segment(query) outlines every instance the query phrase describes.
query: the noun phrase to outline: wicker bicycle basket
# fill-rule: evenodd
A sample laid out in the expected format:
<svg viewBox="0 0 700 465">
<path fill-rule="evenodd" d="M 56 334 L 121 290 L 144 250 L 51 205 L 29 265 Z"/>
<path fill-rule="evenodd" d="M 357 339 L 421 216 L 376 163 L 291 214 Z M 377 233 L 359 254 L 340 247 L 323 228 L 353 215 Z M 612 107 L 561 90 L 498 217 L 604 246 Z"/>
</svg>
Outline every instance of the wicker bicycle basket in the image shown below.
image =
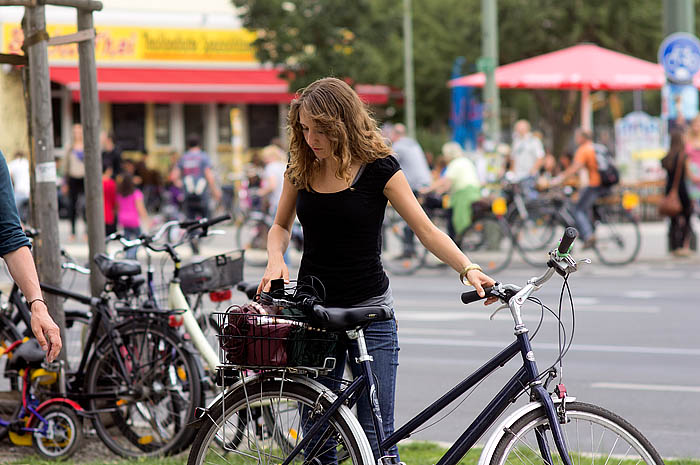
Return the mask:
<svg viewBox="0 0 700 465">
<path fill-rule="evenodd" d="M 190 263 L 181 267 L 179 275 L 181 280 L 181 288 L 185 294 L 192 294 L 204 292 L 209 292 L 232 287 L 243 280 L 243 251 L 233 251 L 218 255 L 196 262 Z"/>
<path fill-rule="evenodd" d="M 264 314 L 258 313 L 254 304 L 248 304 L 241 307 L 233 306 L 225 313 L 217 313 L 219 332 L 220 358 L 224 364 L 254 369 L 277 368 L 311 368 L 319 370 L 331 370 L 335 363 L 335 354 L 338 343 L 338 334 L 314 327 L 303 317 Z"/>
</svg>

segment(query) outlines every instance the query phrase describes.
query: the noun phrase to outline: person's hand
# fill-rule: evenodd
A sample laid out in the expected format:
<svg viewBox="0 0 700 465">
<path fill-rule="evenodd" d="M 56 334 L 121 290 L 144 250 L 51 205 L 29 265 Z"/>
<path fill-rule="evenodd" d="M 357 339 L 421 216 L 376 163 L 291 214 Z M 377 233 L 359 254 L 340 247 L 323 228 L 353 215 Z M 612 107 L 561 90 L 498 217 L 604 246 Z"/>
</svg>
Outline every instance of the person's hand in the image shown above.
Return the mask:
<svg viewBox="0 0 700 465">
<path fill-rule="evenodd" d="M 484 297 L 485 295 L 484 287 L 490 287 L 495 285 L 495 280 L 490 277 L 484 273 L 480 270 L 477 269 L 473 269 L 467 272 L 466 277 L 468 281 L 475 289 L 480 297 Z M 498 297 L 488 297 L 485 302 L 485 305 L 489 305 L 493 303 L 498 301 Z"/>
<path fill-rule="evenodd" d="M 257 295 L 264 291 L 269 291 L 270 287 L 270 281 L 282 278 L 285 284 L 289 283 L 289 271 L 283 259 L 279 260 L 269 260 L 265 271 L 257 290 Z"/>
<path fill-rule="evenodd" d="M 31 312 L 31 328 L 34 335 L 43 350 L 47 352 L 46 359 L 49 362 L 54 361 L 61 351 L 62 345 L 59 328 L 48 313 L 48 309 L 43 302 L 37 301 L 32 305 Z"/>
</svg>

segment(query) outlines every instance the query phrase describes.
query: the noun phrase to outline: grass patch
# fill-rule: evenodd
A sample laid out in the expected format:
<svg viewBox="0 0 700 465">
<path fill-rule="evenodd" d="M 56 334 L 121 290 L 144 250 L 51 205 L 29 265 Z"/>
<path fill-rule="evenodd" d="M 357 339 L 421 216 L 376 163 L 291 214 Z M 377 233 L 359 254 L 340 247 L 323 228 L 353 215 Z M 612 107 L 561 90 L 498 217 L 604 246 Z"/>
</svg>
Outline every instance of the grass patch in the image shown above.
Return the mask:
<svg viewBox="0 0 700 465">
<path fill-rule="evenodd" d="M 9 463 L 13 465 L 54 465 L 58 463 L 79 463 L 83 465 L 131 465 L 135 464 L 146 465 L 186 465 L 189 450 L 175 457 L 155 458 L 140 458 L 128 460 L 111 457 L 105 460 L 80 461 L 80 451 L 72 458 L 66 461 L 46 460 L 36 456 L 25 457 Z M 448 449 L 434 442 L 417 441 L 399 445 L 399 453 L 402 461 L 409 465 L 434 465 Z M 462 465 L 476 465 L 483 449 L 475 447 L 458 463 Z M 700 459 L 680 458 L 665 461 L 665 465 L 700 465 Z"/>
</svg>

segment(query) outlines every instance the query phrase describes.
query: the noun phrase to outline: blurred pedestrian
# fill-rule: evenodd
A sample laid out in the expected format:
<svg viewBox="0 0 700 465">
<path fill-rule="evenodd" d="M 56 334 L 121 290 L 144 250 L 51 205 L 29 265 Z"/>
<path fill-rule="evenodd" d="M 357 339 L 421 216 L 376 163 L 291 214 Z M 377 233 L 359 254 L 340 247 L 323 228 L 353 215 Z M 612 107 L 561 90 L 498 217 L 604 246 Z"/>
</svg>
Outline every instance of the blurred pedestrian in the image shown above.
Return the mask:
<svg viewBox="0 0 700 465">
<path fill-rule="evenodd" d="M 692 120 L 690 125 L 687 130 L 685 149 L 687 157 L 685 174 L 687 175 L 686 187 L 690 198 L 694 204 L 695 209 L 700 212 L 700 114 Z"/>
<path fill-rule="evenodd" d="M 143 194 L 135 185 L 131 174 L 125 171 L 120 176 L 117 186 L 116 204 L 118 213 L 118 224 L 124 235 L 128 239 L 133 239 L 138 238 L 141 233 L 141 228 L 148 228 L 150 223 L 144 203 Z M 137 255 L 137 248 L 127 249 L 126 258 L 135 259 Z"/>
<path fill-rule="evenodd" d="M 116 224 L 116 182 L 112 176 L 112 168 L 111 163 L 103 161 L 103 172 L 102 177 L 103 197 L 105 230 L 106 236 L 116 232 L 117 227 Z"/>
<path fill-rule="evenodd" d="M 30 189 L 30 174 L 29 161 L 23 151 L 18 151 L 12 160 L 8 163 L 8 167 L 13 186 L 15 203 L 22 222 L 27 222 L 29 215 Z"/>
<path fill-rule="evenodd" d="M 108 166 L 110 169 L 112 178 L 115 179 L 121 173 L 122 153 L 121 149 L 115 144 L 113 132 L 103 130 L 100 134 L 100 140 L 102 151 L 102 159 L 103 167 Z"/>
<path fill-rule="evenodd" d="M 388 132 L 389 138 L 392 143 L 391 147 L 408 182 L 408 183 L 415 195 L 423 189 L 430 186 L 432 179 L 431 172 L 424 151 L 418 142 L 407 135 L 406 127 L 403 124 L 399 123 L 388 127 Z M 405 224 L 404 229 L 403 246 L 404 248 L 402 256 L 406 257 L 412 257 L 415 253 L 415 235 L 411 228 Z"/>
<path fill-rule="evenodd" d="M 200 146 L 200 137 L 196 134 L 190 134 L 187 139 L 187 150 L 180 158 L 174 167 L 171 176 L 174 184 L 184 192 L 184 204 L 185 214 L 188 219 L 196 219 L 209 216 L 209 205 L 210 195 L 217 203 L 221 197 L 221 192 L 217 186 L 209 156 Z"/>
<path fill-rule="evenodd" d="M 530 197 L 536 196 L 535 188 L 535 178 L 543 162 L 545 153 L 541 139 L 537 137 L 532 133 L 530 124 L 527 120 L 521 119 L 515 123 L 512 148 L 510 157 L 511 163 L 510 170 L 514 173 L 516 181 L 521 183 L 526 194 Z"/>
<path fill-rule="evenodd" d="M 679 256 L 687 256 L 691 255 L 690 244 L 691 238 L 693 234 L 691 222 L 691 217 L 693 210 L 693 205 L 688 193 L 686 182 L 686 177 L 688 157 L 686 153 L 686 142 L 682 128 L 672 130 L 669 150 L 666 156 L 660 162 L 667 173 L 665 192 L 667 196 L 673 188 L 677 190 L 682 207 L 681 213 L 670 218 L 669 229 L 669 248 L 672 254 Z"/>
<path fill-rule="evenodd" d="M 449 194 L 448 212 L 451 219 L 448 223 L 448 234 L 453 241 L 470 226 L 473 220 L 472 204 L 481 198 L 481 185 L 475 165 L 466 155 L 459 144 L 455 142 L 449 142 L 442 145 L 442 157 L 447 163 L 444 175 L 422 190 L 423 194 L 432 192 L 439 195 Z"/>
<path fill-rule="evenodd" d="M 261 157 L 265 165 L 263 172 L 261 184 L 258 194 L 263 200 L 267 207 L 268 212 L 273 216 L 275 215 L 279 201 L 281 196 L 287 157 L 285 152 L 281 148 L 276 145 L 268 145 L 261 151 Z"/>
<path fill-rule="evenodd" d="M 9 170 L 2 152 L 0 152 L 0 219 L 0 255 L 5 261 L 12 277 L 24 296 L 31 314 L 31 329 L 42 349 L 47 353 L 46 358 L 50 363 L 59 355 L 62 345 L 59 328 L 49 314 L 47 305 L 43 298 L 33 258 L 29 246 L 29 241 L 21 227 L 13 193 Z"/>
<path fill-rule="evenodd" d="M 83 214 L 84 198 L 84 184 L 85 168 L 84 159 L 85 155 L 83 141 L 83 132 L 81 124 L 74 124 L 72 128 L 72 138 L 71 143 L 64 157 L 64 182 L 62 186 L 62 193 L 68 197 L 68 212 L 71 229 L 70 240 L 74 241 L 76 237 L 76 224 L 78 216 Z"/>
<path fill-rule="evenodd" d="M 574 136 L 577 147 L 572 164 L 552 181 L 552 186 L 560 185 L 569 177 L 583 170 L 587 170 L 589 183 L 581 192 L 577 203 L 574 209 L 574 215 L 579 232 L 583 241 L 583 248 L 589 248 L 595 243 L 594 230 L 592 219 L 592 208 L 597 199 L 609 192 L 608 188 L 601 185 L 601 180 L 597 165 L 591 133 L 579 127 L 575 132 Z"/>
</svg>

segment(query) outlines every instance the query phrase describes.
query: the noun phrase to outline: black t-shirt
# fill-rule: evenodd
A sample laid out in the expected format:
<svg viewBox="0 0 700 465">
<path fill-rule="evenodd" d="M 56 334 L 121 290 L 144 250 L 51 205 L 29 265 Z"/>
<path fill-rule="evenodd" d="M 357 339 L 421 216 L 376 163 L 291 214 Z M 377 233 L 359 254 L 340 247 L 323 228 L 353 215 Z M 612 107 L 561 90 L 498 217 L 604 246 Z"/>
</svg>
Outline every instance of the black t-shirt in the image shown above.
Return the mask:
<svg viewBox="0 0 700 465">
<path fill-rule="evenodd" d="M 344 307 L 351 306 L 369 298 L 384 294 L 390 283 L 381 263 L 381 228 L 387 203 L 383 190 L 388 181 L 400 168 L 398 162 L 392 155 L 366 165 L 351 187 L 337 193 L 321 193 L 300 189 L 297 199 L 297 215 L 303 227 L 304 239 L 304 249 L 298 279 L 313 276 L 320 279 L 326 292 L 325 305 Z"/>
</svg>

